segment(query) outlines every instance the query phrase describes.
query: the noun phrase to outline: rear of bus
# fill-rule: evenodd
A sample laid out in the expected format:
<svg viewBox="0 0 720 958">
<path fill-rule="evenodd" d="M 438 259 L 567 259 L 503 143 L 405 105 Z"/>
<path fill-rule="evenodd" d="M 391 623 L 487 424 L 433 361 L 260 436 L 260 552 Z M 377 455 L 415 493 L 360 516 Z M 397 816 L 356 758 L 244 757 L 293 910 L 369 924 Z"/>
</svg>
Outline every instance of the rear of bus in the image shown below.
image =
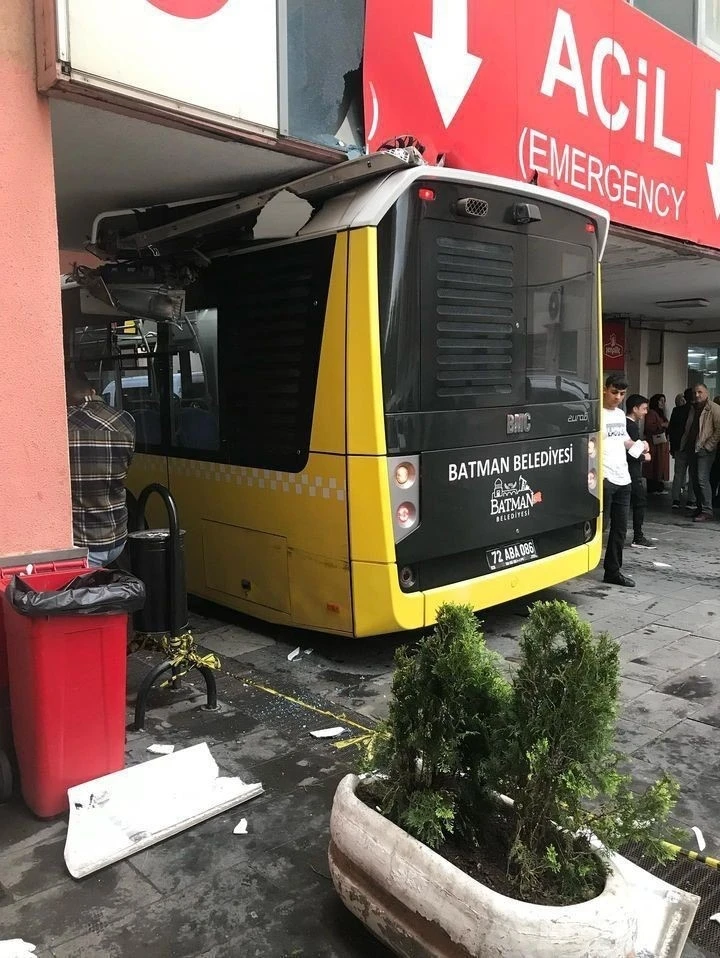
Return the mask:
<svg viewBox="0 0 720 958">
<path fill-rule="evenodd" d="M 608 223 L 603 212 L 529 186 L 440 171 L 414 179 L 378 221 L 377 244 L 380 357 L 387 460 L 387 482 L 394 560 L 386 568 L 385 581 L 354 566 L 353 582 L 356 635 L 430 625 L 443 601 L 459 601 L 480 609 L 524 596 L 586 572 L 598 565 L 601 547 L 597 436 L 600 413 L 599 313 L 599 259 Z"/>
</svg>

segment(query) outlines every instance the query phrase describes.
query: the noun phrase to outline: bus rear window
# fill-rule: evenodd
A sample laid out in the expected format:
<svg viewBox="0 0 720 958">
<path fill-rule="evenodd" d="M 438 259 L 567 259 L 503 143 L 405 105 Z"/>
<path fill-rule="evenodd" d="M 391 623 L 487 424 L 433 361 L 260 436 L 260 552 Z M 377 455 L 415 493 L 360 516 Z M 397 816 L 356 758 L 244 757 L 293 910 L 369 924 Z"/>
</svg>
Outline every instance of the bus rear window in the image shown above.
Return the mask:
<svg viewBox="0 0 720 958">
<path fill-rule="evenodd" d="M 543 203 L 543 220 L 535 226 L 516 226 L 505 212 L 513 197 L 485 191 L 493 216 L 471 222 L 454 214 L 451 194 L 424 210 L 414 197 L 403 196 L 380 224 L 378 242 L 380 305 L 385 406 L 387 413 L 430 412 L 597 399 L 597 267 L 593 242 L 586 242 L 586 218 L 572 211 Z"/>
<path fill-rule="evenodd" d="M 541 237 L 528 237 L 527 337 L 527 402 L 569 401 L 596 398 L 597 359 L 596 296 L 596 278 L 592 251 L 588 248 Z"/>
</svg>

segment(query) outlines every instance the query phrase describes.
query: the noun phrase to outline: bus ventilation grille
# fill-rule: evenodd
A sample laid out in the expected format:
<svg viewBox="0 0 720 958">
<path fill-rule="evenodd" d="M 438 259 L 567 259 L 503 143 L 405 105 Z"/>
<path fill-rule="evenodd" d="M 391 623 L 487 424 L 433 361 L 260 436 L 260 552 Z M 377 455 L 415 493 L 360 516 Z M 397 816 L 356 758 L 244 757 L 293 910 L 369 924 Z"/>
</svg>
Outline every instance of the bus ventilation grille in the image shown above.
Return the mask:
<svg viewBox="0 0 720 958">
<path fill-rule="evenodd" d="M 459 200 L 456 207 L 458 214 L 467 217 L 486 217 L 489 211 L 489 204 L 484 200 L 477 198 L 470 197 Z"/>
<path fill-rule="evenodd" d="M 509 245 L 440 235 L 436 239 L 435 262 L 435 354 L 434 389 L 437 408 L 453 407 L 459 399 L 475 403 L 488 396 L 506 396 L 512 393 L 515 302 L 513 248 Z"/>
</svg>

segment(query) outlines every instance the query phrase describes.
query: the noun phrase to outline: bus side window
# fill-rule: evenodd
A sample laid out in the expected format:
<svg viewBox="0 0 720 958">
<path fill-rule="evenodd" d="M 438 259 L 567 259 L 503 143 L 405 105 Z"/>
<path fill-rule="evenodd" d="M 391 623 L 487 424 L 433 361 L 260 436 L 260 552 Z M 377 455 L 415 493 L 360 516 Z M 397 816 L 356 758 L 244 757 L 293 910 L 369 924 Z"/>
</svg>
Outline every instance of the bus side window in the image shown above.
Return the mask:
<svg viewBox="0 0 720 958">
<path fill-rule="evenodd" d="M 170 346 L 172 359 L 171 429 L 172 433 L 172 444 L 188 458 L 194 458 L 198 452 L 216 452 L 220 445 L 217 391 L 217 310 L 213 308 L 187 312 L 180 327 L 171 327 Z"/>
<path fill-rule="evenodd" d="M 157 323 L 149 320 L 138 320 L 131 323 L 127 322 L 117 332 L 115 363 L 119 374 L 113 373 L 110 382 L 104 387 L 103 396 L 112 406 L 120 407 L 117 394 L 118 382 L 121 390 L 122 408 L 134 417 L 136 429 L 136 448 L 140 451 L 155 449 L 162 444 L 162 428 L 161 405 L 158 387 L 157 353 L 158 339 Z"/>
<path fill-rule="evenodd" d="M 235 256 L 216 268 L 214 279 L 218 305 L 221 426 L 225 460 L 232 464 L 295 473 L 302 471 L 308 460 L 326 308 L 336 239 L 334 235 L 290 243 Z"/>
</svg>

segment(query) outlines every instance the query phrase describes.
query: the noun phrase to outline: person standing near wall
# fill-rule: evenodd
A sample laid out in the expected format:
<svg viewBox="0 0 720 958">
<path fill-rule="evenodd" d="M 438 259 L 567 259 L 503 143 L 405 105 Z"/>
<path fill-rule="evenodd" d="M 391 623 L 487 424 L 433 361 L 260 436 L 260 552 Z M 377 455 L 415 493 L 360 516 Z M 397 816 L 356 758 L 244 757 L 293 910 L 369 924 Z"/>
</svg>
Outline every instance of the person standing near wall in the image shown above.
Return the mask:
<svg viewBox="0 0 720 958">
<path fill-rule="evenodd" d="M 71 370 L 66 381 L 74 544 L 89 550 L 88 562 L 93 567 L 105 566 L 117 559 L 123 550 L 127 539 L 128 518 L 124 483 L 135 448 L 135 422 L 129 413 L 112 408 L 99 397 L 85 376 Z"/>
<path fill-rule="evenodd" d="M 650 446 L 650 459 L 644 463 L 643 472 L 647 480 L 647 489 L 649 495 L 660 495 L 665 493 L 664 484 L 669 480 L 669 450 L 667 432 L 669 424 L 666 414 L 666 397 L 662 394 L 654 394 L 649 401 L 649 410 L 645 419 L 644 434 Z"/>
<path fill-rule="evenodd" d="M 681 497 L 686 486 L 689 465 L 688 460 L 688 452 L 685 441 L 685 431 L 689 415 L 692 409 L 694 398 L 694 391 L 692 387 L 688 387 L 681 396 L 676 397 L 676 405 L 671 414 L 668 430 L 669 448 L 670 454 L 674 460 L 674 474 L 672 488 L 672 510 L 681 510 Z M 687 507 L 695 508 L 695 501 L 693 488 L 691 483 L 688 492 Z M 677 401 L 682 398 L 682 405 Z"/>
<path fill-rule="evenodd" d="M 656 548 L 652 539 L 646 537 L 643 530 L 647 500 L 643 477 L 643 465 L 650 460 L 651 452 L 646 452 L 639 458 L 631 454 L 628 449 L 627 456 L 628 468 L 631 479 L 631 500 L 630 507 L 632 515 L 633 529 L 633 536 L 630 547 L 650 550 Z M 648 414 L 648 402 L 647 398 L 638 394 L 634 394 L 629 397 L 626 403 L 626 426 L 629 437 L 635 443 L 640 442 L 640 423 Z"/>
<path fill-rule="evenodd" d="M 684 437 L 685 447 L 688 451 L 690 472 L 695 492 L 697 507 L 693 517 L 695 522 L 711 521 L 714 517 L 710 481 L 710 473 L 720 441 L 720 406 L 710 401 L 708 391 L 705 385 L 697 385 L 694 389 L 694 404 L 689 414 Z"/>
</svg>

